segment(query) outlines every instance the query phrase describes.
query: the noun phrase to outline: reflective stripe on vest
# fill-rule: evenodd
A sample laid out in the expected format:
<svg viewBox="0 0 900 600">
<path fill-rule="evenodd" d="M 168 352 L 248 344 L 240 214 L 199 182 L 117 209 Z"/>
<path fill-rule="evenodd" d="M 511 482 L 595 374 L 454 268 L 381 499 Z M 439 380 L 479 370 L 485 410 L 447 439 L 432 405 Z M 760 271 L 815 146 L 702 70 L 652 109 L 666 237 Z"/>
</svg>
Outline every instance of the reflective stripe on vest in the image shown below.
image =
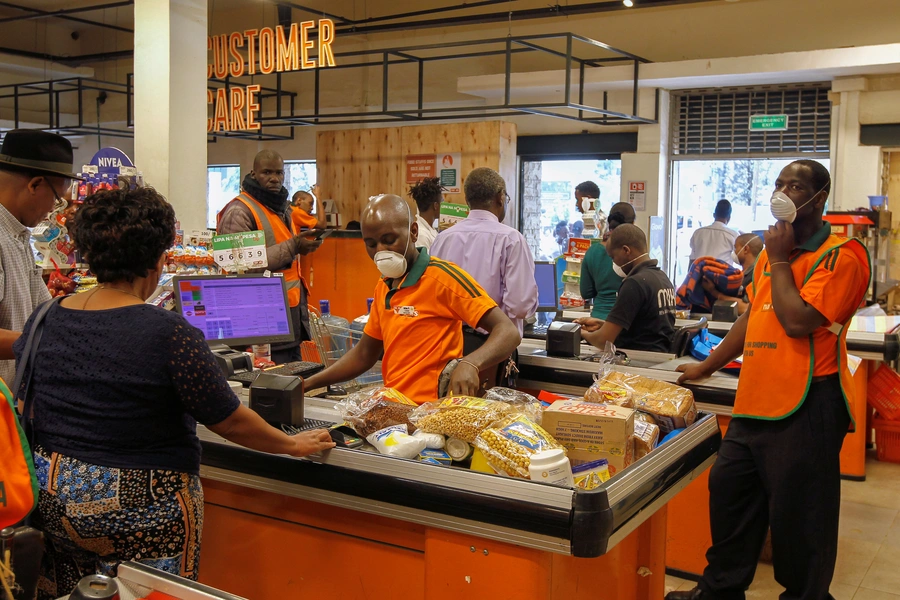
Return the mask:
<svg viewBox="0 0 900 600">
<path fill-rule="evenodd" d="M 244 191 L 242 193 L 234 199 L 240 201 L 250 209 L 254 217 L 258 229 L 264 232 L 266 246 L 270 247 L 286 241 L 295 235 L 293 225 L 288 226 L 278 215 L 258 202 Z M 284 275 L 290 307 L 295 307 L 299 305 L 301 298 L 301 289 L 304 285 L 299 260 L 296 256 L 289 267 L 278 271 Z"/>
<path fill-rule="evenodd" d="M 806 399 L 813 377 L 815 363 L 814 334 L 801 338 L 788 337 L 772 306 L 771 275 L 763 269 L 768 263 L 759 259 L 754 276 L 755 295 L 750 309 L 740 379 L 732 416 L 774 420 L 786 418 L 798 409 Z M 824 258 L 831 252 L 843 248 L 854 253 L 871 274 L 868 252 L 860 242 L 831 236 L 813 253 L 804 253 L 794 259 L 812 265 L 800 271 L 792 271 L 798 290 L 808 281 Z M 843 395 L 852 419 L 851 403 L 854 399 L 854 388 L 847 362 L 846 338 L 852 313 L 847 322 L 834 324 L 826 329 L 829 335 L 835 335 L 838 371 Z"/>
</svg>

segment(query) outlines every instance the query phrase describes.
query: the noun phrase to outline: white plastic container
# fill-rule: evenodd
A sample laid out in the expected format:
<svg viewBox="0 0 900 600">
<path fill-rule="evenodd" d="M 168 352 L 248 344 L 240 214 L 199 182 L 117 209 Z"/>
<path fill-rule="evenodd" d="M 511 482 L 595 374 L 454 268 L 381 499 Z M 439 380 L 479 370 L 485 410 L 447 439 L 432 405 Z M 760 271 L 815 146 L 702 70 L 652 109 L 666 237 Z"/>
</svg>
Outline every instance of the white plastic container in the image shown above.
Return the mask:
<svg viewBox="0 0 900 600">
<path fill-rule="evenodd" d="M 574 488 L 574 481 L 570 462 L 562 449 L 551 449 L 536 453 L 531 457 L 529 469 L 530 479 L 536 481 L 563 487 Z"/>
</svg>

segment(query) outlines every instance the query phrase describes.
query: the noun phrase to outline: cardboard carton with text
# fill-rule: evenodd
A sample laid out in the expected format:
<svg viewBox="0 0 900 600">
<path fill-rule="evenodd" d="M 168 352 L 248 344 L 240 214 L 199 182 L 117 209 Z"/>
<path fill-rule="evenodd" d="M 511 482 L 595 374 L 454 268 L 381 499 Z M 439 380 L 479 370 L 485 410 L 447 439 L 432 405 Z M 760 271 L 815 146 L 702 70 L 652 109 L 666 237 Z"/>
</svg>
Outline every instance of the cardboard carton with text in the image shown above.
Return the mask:
<svg viewBox="0 0 900 600">
<path fill-rule="evenodd" d="M 611 474 L 615 474 L 631 464 L 633 458 L 634 410 L 614 405 L 590 403 L 578 400 L 559 400 L 545 410 L 543 418 L 543 427 L 564 447 L 573 466 L 604 458 L 608 460 Z"/>
</svg>

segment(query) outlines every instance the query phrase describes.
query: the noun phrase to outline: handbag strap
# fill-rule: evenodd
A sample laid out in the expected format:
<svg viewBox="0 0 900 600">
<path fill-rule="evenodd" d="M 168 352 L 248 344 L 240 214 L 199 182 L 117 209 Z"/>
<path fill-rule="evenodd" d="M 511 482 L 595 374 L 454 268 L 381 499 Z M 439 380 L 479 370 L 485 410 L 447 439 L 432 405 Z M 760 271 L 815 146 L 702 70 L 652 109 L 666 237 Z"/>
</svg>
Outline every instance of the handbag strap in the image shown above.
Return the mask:
<svg viewBox="0 0 900 600">
<path fill-rule="evenodd" d="M 55 298 L 42 304 L 37 309 L 17 367 L 16 374 L 12 391 L 14 398 L 20 397 L 20 390 L 23 403 L 23 408 L 20 418 L 27 439 L 32 443 L 31 426 L 32 421 L 33 399 L 29 392 L 30 385 L 33 374 L 33 368 L 25 378 L 26 369 L 33 363 L 42 335 L 44 318 L 51 307 L 62 298 Z"/>
</svg>

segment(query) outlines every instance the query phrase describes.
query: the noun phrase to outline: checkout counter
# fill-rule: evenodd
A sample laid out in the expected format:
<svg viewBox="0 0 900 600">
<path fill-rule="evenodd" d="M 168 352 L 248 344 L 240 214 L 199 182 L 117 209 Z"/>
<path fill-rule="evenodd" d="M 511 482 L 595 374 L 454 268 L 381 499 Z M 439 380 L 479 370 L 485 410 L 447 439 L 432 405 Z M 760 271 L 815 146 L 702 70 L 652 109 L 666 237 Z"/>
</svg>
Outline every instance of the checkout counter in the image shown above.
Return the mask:
<svg viewBox="0 0 900 600">
<path fill-rule="evenodd" d="M 460 600 L 467 598 L 657 600 L 664 594 L 667 503 L 711 466 L 722 438 L 715 414 L 706 414 L 681 434 L 592 491 L 575 490 L 455 468 L 430 465 L 359 450 L 336 448 L 321 456 L 306 459 L 269 455 L 239 447 L 198 426 L 203 449 L 201 472 L 206 497 L 201 579 L 204 583 L 259 600 L 320 596 L 343 598 L 382 597 L 386 598 Z M 332 401 L 307 397 L 305 417 L 327 421 L 340 421 Z"/>
<path fill-rule="evenodd" d="M 708 473 L 704 473 L 668 504 L 667 567 L 670 573 L 695 580 L 705 566 L 705 553 L 711 543 L 708 520 Z M 866 401 L 867 373 L 874 370 L 872 362 L 895 362 L 900 352 L 900 336 L 896 335 L 853 331 L 848 334 L 848 351 L 862 360 L 854 375 L 859 400 L 853 408 L 857 431 L 846 436 L 841 455 L 842 478 L 861 481 L 865 479 L 866 426 L 867 408 Z M 591 385 L 600 365 L 592 360 L 599 350 L 585 343 L 581 345 L 580 356 L 571 358 L 548 357 L 543 340 L 524 339 L 519 348 L 519 388 L 527 390 L 545 390 L 565 394 L 580 395 Z M 693 393 L 698 410 L 708 414 L 716 414 L 723 436 L 730 421 L 738 380 L 737 376 L 717 372 L 706 380 L 685 384 Z M 630 351 L 623 349 L 629 360 L 628 365 L 610 367 L 616 370 L 631 372 L 675 384 L 680 374 L 675 371 L 678 365 L 697 361 L 693 357 L 651 352 Z M 723 337 L 730 329 L 732 323 L 708 322 L 709 332 Z M 586 314 L 580 311 L 564 311 L 563 320 L 570 321 Z M 675 328 L 690 327 L 698 324 L 695 320 L 677 320 Z"/>
</svg>

